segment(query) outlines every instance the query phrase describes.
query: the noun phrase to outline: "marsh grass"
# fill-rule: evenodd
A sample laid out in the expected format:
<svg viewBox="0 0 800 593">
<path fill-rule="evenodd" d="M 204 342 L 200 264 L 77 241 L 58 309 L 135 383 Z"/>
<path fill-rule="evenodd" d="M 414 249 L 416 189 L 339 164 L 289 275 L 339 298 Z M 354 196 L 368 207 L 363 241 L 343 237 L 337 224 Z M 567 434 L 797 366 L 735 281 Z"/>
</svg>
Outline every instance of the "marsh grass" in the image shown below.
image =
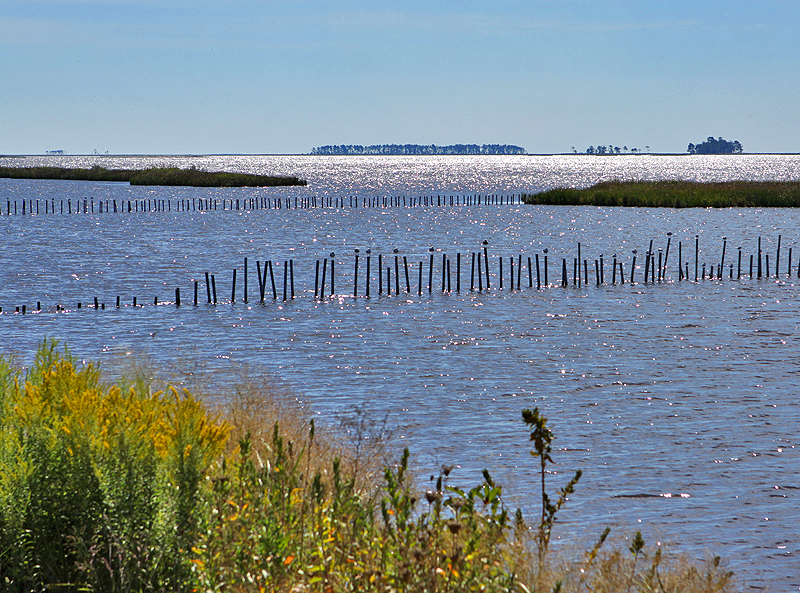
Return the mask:
<svg viewBox="0 0 800 593">
<path fill-rule="evenodd" d="M 413 476 L 409 450 L 393 461 L 391 431 L 363 409 L 325 425 L 307 421 L 308 411 L 284 388 L 253 380 L 238 386 L 230 404 L 214 413 L 189 392 L 172 388 L 156 373 L 139 369 L 130 379 L 104 381 L 96 365 L 80 364 L 56 343 L 46 342 L 27 372 L 0 357 L 0 588 L 9 591 L 243 591 L 350 592 L 575 591 L 710 592 L 734 590 L 734 583 L 716 558 L 700 564 L 678 556 L 662 557 L 661 547 L 650 548 L 638 533 L 629 543 L 606 544 L 607 529 L 592 546 L 567 554 L 551 552 L 548 545 L 558 512 L 578 485 L 575 477 L 550 498 L 544 480 L 553 434 L 538 411 L 524 413 L 541 471 L 543 509 L 530 528 L 521 510 L 513 511 L 504 503 L 503 488 L 484 470 L 482 482 L 471 487 L 460 485 L 452 466 L 443 466 L 429 489 L 421 489 Z"/>
<path fill-rule="evenodd" d="M 206 187 L 244 187 L 305 186 L 307 181 L 291 176 L 271 176 L 225 172 L 209 172 L 192 167 L 187 169 L 171 168 L 150 168 L 141 170 L 111 169 L 96 166 L 89 169 L 81 168 L 35 167 L 0 167 L 0 177 L 18 179 L 77 180 L 101 182 L 128 182 L 132 185 L 145 185 Z"/>
<path fill-rule="evenodd" d="M 575 205 L 686 208 L 712 207 L 716 208 L 739 207 L 800 207 L 800 182 L 776 182 L 735 181 L 709 183 L 685 181 L 608 181 L 584 189 L 556 188 L 535 194 L 523 194 L 522 201 L 527 204 L 552 205 Z"/>
</svg>

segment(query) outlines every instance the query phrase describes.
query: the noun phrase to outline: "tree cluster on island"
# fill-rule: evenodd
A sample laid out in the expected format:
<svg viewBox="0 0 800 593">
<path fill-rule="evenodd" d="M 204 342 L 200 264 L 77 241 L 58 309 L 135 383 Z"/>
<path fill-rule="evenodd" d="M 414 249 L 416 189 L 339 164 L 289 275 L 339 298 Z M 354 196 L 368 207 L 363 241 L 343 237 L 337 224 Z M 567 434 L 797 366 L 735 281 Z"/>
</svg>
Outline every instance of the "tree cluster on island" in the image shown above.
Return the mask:
<svg viewBox="0 0 800 593">
<path fill-rule="evenodd" d="M 367 145 L 327 145 L 314 148 L 310 154 L 315 155 L 519 155 L 526 154 L 525 148 L 513 145 L 487 144 L 482 145 L 472 144 L 458 144 L 445 146 L 408 144 L 401 145 L 397 144 Z"/>
<path fill-rule="evenodd" d="M 626 146 L 621 147 L 610 145 L 600 145 L 596 146 L 590 145 L 586 150 L 585 154 L 602 155 L 625 154 L 639 154 L 643 151 L 635 147 L 630 149 Z M 645 152 L 649 152 L 651 147 L 647 146 L 645 148 Z M 574 146 L 572 147 L 573 153 L 577 154 L 577 151 Z"/>
<path fill-rule="evenodd" d="M 716 138 L 709 136 L 706 141 L 696 144 L 690 143 L 686 151 L 690 154 L 739 154 L 743 152 L 743 148 L 739 140 L 731 141 L 724 140 L 722 137 Z"/>
</svg>

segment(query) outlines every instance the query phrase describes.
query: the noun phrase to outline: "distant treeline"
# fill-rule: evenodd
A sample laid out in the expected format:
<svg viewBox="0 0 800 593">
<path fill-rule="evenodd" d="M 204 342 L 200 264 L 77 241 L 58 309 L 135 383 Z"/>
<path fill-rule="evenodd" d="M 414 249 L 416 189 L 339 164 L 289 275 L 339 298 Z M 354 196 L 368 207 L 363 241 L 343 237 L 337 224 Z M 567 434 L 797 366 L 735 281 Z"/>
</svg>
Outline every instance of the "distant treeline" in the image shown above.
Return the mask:
<svg viewBox="0 0 800 593">
<path fill-rule="evenodd" d="M 513 155 L 527 154 L 523 147 L 512 145 L 486 144 L 482 145 L 472 144 L 459 144 L 444 146 L 409 144 L 400 145 L 396 144 L 366 145 L 329 145 L 313 148 L 311 155 Z"/>
<path fill-rule="evenodd" d="M 739 154 L 743 152 L 743 148 L 741 144 L 738 140 L 730 141 L 725 140 L 721 137 L 716 139 L 709 136 L 706 141 L 696 144 L 690 143 L 686 151 L 691 154 Z"/>
<path fill-rule="evenodd" d="M 307 185 L 305 181 L 296 177 L 270 176 L 224 172 L 207 172 L 192 167 L 188 169 L 168 168 L 151 168 L 142 170 L 110 169 L 96 166 L 89 169 L 49 167 L 0 167 L 0 177 L 5 178 L 24 179 L 77 180 L 101 182 L 128 182 L 132 185 L 151 185 L 205 187 L 262 187 Z"/>
<path fill-rule="evenodd" d="M 608 181 L 584 189 L 556 188 L 537 194 L 523 194 L 522 199 L 525 204 L 554 205 L 651 207 L 685 208 L 770 207 L 800 207 L 800 182 L 754 181 L 735 181 L 707 183 L 688 181 Z"/>
</svg>

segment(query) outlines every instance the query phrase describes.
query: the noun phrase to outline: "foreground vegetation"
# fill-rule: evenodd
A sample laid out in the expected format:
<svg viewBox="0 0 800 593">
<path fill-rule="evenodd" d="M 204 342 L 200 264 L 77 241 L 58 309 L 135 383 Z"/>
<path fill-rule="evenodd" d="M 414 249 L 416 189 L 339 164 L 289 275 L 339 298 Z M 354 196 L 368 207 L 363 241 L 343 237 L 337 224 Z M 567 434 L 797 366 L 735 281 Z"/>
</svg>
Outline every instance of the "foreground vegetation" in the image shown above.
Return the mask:
<svg viewBox="0 0 800 593">
<path fill-rule="evenodd" d="M 348 448 L 274 401 L 271 393 L 249 387 L 224 413 L 214 414 L 187 391 L 160 389 L 143 375 L 109 384 L 102 381 L 96 365 L 80 364 L 54 343 L 44 343 L 27 373 L 0 358 L 0 587 L 5 591 L 310 591 L 439 592 L 488 591 L 705 592 L 733 590 L 731 578 L 716 558 L 703 565 L 662 557 L 661 547 L 648 547 L 638 532 L 623 548 L 604 544 L 608 529 L 586 553 L 560 560 L 548 549 L 557 514 L 579 483 L 580 471 L 553 496 L 547 489 L 553 435 L 539 410 L 524 410 L 522 419 L 530 433 L 542 506 L 529 525 L 521 512 L 511 512 L 503 502 L 502 489 L 486 471 L 482 483 L 468 490 L 453 485 L 452 468 L 445 466 L 429 490 L 421 492 L 413 483 L 408 450 L 395 463 L 385 463 L 385 450 L 365 419 L 348 423 L 354 441 Z"/>
<path fill-rule="evenodd" d="M 170 168 L 152 168 L 139 170 L 108 169 L 96 166 L 89 169 L 50 167 L 0 167 L 0 177 L 19 179 L 55 179 L 106 182 L 128 182 L 133 185 L 187 186 L 198 187 L 246 187 L 289 186 L 306 185 L 305 181 L 295 177 L 257 175 L 225 172 L 208 172 L 192 167 L 188 169 Z"/>
<path fill-rule="evenodd" d="M 707 207 L 800 207 L 800 182 L 774 182 L 737 181 L 708 183 L 685 181 L 608 181 L 584 189 L 556 188 L 537 194 L 523 194 L 523 203 L 547 205 L 579 205 L 682 208 Z"/>
</svg>

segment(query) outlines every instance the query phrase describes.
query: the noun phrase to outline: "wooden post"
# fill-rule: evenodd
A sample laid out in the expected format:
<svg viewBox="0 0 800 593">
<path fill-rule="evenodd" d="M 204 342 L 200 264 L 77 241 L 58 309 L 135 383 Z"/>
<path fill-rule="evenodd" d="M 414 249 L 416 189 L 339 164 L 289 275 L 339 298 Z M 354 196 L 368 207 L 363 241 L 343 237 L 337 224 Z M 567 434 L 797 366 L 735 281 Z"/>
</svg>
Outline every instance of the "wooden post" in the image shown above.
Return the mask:
<svg viewBox="0 0 800 593">
<path fill-rule="evenodd" d="M 544 284 L 545 286 L 549 286 L 548 275 L 548 260 L 547 249 L 545 249 L 544 252 L 545 253 L 544 258 Z"/>
<path fill-rule="evenodd" d="M 396 254 L 394 259 L 395 267 L 395 287 L 396 289 L 395 294 L 398 295 L 400 294 L 400 283 L 399 262 L 399 258 Z"/>
<path fill-rule="evenodd" d="M 359 259 L 359 255 L 357 254 L 355 255 L 354 274 L 354 291 L 353 293 L 355 299 L 358 295 L 358 277 Z"/>
<path fill-rule="evenodd" d="M 433 253 L 430 254 L 429 265 L 428 286 L 429 294 L 432 293 L 432 285 L 433 271 L 434 257 Z"/>
<path fill-rule="evenodd" d="M 489 266 L 488 250 L 486 246 L 484 246 L 484 261 L 486 276 L 486 284 L 487 290 L 490 289 Z"/>
<path fill-rule="evenodd" d="M 539 253 L 535 254 L 536 265 L 537 277 L 537 290 L 541 290 L 540 270 Z"/>
<path fill-rule="evenodd" d="M 527 260 L 528 266 L 529 284 L 529 288 L 532 288 L 532 270 L 531 259 L 528 255 Z"/>
<path fill-rule="evenodd" d="M 232 283 L 231 302 L 234 303 L 235 301 L 236 280 L 237 272 L 237 271 L 234 267 L 233 272 L 232 279 Z"/>
<path fill-rule="evenodd" d="M 742 254 L 741 247 L 738 247 L 738 262 L 737 275 L 737 279 L 741 279 L 741 268 Z"/>
<path fill-rule="evenodd" d="M 761 242 L 761 238 L 759 235 L 758 240 L 758 262 L 757 260 L 758 268 L 758 278 L 760 279 L 762 276 L 762 255 Z"/>
<path fill-rule="evenodd" d="M 698 276 L 699 254 L 699 235 L 696 235 L 695 240 L 695 282 L 699 281 L 698 280 Z"/>
<path fill-rule="evenodd" d="M 475 252 L 471 252 L 471 262 L 470 285 L 470 292 L 474 291 L 475 266 L 476 260 L 476 256 Z"/>
<path fill-rule="evenodd" d="M 501 255 L 499 259 L 499 289 L 502 290 L 503 288 L 503 256 Z"/>
<path fill-rule="evenodd" d="M 403 257 L 406 285 L 406 292 L 410 294 L 410 287 L 409 270 L 408 266 L 407 257 L 405 256 Z M 405 196 L 404 199 L 405 201 Z"/>
<path fill-rule="evenodd" d="M 603 254 L 600 255 L 599 264 L 599 270 L 600 284 L 604 284 L 604 259 Z"/>
<path fill-rule="evenodd" d="M 283 301 L 286 302 L 287 300 L 287 296 L 288 274 L 288 263 L 285 259 L 284 263 L 283 278 Z"/>
<path fill-rule="evenodd" d="M 482 253 L 479 250 L 477 253 L 477 261 L 478 283 L 478 287 L 479 291 L 482 291 L 483 287 L 482 275 L 481 258 Z"/>
<path fill-rule="evenodd" d="M 178 286 L 175 290 L 175 295 L 176 307 L 180 307 L 181 305 L 180 293 L 180 289 Z"/>
<path fill-rule="evenodd" d="M 243 297 L 244 303 L 248 303 L 248 258 L 245 256 L 244 261 L 243 276 L 244 284 L 243 288 L 244 292 Z"/>
<path fill-rule="evenodd" d="M 324 258 L 323 262 L 321 282 L 320 293 L 320 299 L 324 298 L 325 287 L 327 267 L 327 258 Z"/>
<path fill-rule="evenodd" d="M 198 294 L 199 284 L 197 280 L 195 280 L 194 283 L 194 306 L 197 307 L 198 305 Z"/>
<path fill-rule="evenodd" d="M 371 256 L 368 254 L 366 262 L 366 297 L 369 298 L 370 296 L 370 274 L 371 260 Z"/>
</svg>

